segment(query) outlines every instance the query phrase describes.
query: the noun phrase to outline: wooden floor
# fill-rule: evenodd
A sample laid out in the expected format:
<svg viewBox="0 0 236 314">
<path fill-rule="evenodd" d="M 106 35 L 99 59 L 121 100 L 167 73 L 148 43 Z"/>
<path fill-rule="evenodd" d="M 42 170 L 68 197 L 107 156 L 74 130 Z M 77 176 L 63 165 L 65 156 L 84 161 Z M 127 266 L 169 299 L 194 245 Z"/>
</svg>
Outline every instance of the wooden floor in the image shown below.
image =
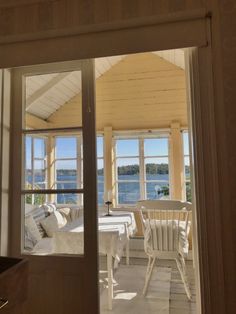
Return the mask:
<svg viewBox="0 0 236 314">
<path fill-rule="evenodd" d="M 187 298 L 182 281 L 181 280 L 180 275 L 177 269 L 175 262 L 170 260 L 158 260 L 158 266 L 163 267 L 171 267 L 171 280 L 170 291 L 169 310 L 169 314 L 196 314 L 196 294 L 195 285 L 194 272 L 191 261 L 186 262 L 187 266 L 188 276 L 192 295 L 192 299 L 190 302 Z M 130 265 L 147 265 L 147 259 L 143 258 L 130 258 Z M 105 259 L 101 257 L 100 264 L 100 269 L 104 270 L 106 266 L 105 263 Z M 101 272 L 101 283 L 103 281 L 102 276 L 104 276 L 104 272 Z M 121 260 L 121 264 L 125 264 L 125 259 Z M 103 289 L 102 284 L 101 286 L 101 292 Z"/>
</svg>

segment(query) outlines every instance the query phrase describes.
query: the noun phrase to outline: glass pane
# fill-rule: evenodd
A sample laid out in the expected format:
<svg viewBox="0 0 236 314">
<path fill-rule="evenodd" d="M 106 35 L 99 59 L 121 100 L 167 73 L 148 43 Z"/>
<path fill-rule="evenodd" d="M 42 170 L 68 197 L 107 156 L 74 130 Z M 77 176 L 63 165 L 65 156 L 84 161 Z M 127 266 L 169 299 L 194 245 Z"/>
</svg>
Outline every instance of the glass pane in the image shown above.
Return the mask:
<svg viewBox="0 0 236 314">
<path fill-rule="evenodd" d="M 119 139 L 121 140 L 116 140 L 116 155 L 117 157 L 134 156 L 139 156 L 139 140 L 137 139 Z"/>
<path fill-rule="evenodd" d="M 63 194 L 58 194 L 56 198 L 57 203 L 60 204 L 71 205 L 79 203 L 80 196 L 79 198 L 79 196 L 75 194 L 69 194 L 71 193 L 66 194 L 67 193 Z"/>
<path fill-rule="evenodd" d="M 188 157 L 184 157 L 185 174 L 185 178 L 186 180 L 190 179 L 190 158 Z"/>
<path fill-rule="evenodd" d="M 118 180 L 139 180 L 139 159 L 137 158 L 117 158 L 116 163 L 118 178 Z"/>
<path fill-rule="evenodd" d="M 34 188 L 36 189 L 40 189 L 40 186 L 43 186 L 38 183 L 42 183 L 46 181 L 46 174 L 44 168 L 43 170 L 37 169 L 39 170 L 35 170 L 34 173 Z"/>
<path fill-rule="evenodd" d="M 69 182 L 71 183 L 63 182 L 59 182 L 61 183 L 57 183 L 56 186 L 57 189 L 76 189 L 77 187 L 77 183 L 75 182 Z"/>
<path fill-rule="evenodd" d="M 150 182 L 146 183 L 146 198 L 149 199 L 169 199 L 169 185 L 168 183 L 160 182 Z"/>
<path fill-rule="evenodd" d="M 34 147 L 34 157 L 36 158 L 40 158 L 44 159 L 45 157 L 46 150 L 45 148 L 45 144 L 46 144 L 44 139 L 39 138 L 35 138 L 33 139 Z"/>
<path fill-rule="evenodd" d="M 82 126 L 82 105 L 81 97 L 82 95 L 81 90 L 82 86 L 81 81 L 81 71 L 75 70 L 77 71 L 52 73 L 37 75 L 30 75 L 25 78 L 25 89 L 24 93 L 25 97 L 24 110 L 25 110 L 24 129 L 35 129 L 35 117 L 43 121 L 43 122 L 39 129 L 52 129 L 58 127 L 62 128 L 73 127 L 73 126 L 78 127 Z M 66 116 L 64 112 L 64 106 L 66 105 L 70 108 L 71 103 L 73 106 L 73 110 L 68 112 Z"/>
<path fill-rule="evenodd" d="M 59 160 L 55 162 L 56 172 L 56 181 L 76 181 L 77 179 L 77 161 L 75 160 Z"/>
<path fill-rule="evenodd" d="M 98 159 L 97 162 L 97 181 L 98 199 L 98 205 L 100 205 L 100 206 L 104 204 L 104 160 L 102 159 Z"/>
<path fill-rule="evenodd" d="M 97 183 L 98 195 L 98 204 L 99 206 L 104 205 L 104 182 L 99 182 Z"/>
<path fill-rule="evenodd" d="M 97 157 L 103 157 L 103 137 L 101 136 L 97 136 Z"/>
<path fill-rule="evenodd" d="M 45 169 L 45 161 L 43 160 L 34 160 L 34 169 L 35 171 Z"/>
<path fill-rule="evenodd" d="M 140 186 L 139 182 L 121 182 L 123 183 L 118 183 L 118 203 L 121 204 L 135 204 L 140 198 Z"/>
<path fill-rule="evenodd" d="M 188 132 L 183 132 L 183 143 L 184 151 L 184 155 L 189 155 L 189 136 Z"/>
<path fill-rule="evenodd" d="M 159 138 L 157 139 L 144 139 L 144 156 L 168 156 L 168 138 Z"/>
<path fill-rule="evenodd" d="M 186 182 L 186 199 L 188 202 L 192 202 L 191 187 L 191 183 L 190 182 Z"/>
<path fill-rule="evenodd" d="M 74 194 L 72 195 L 61 194 L 57 195 L 40 195 L 34 194 L 32 195 L 25 195 L 24 200 L 24 224 L 23 229 L 24 233 L 23 242 L 23 246 L 24 250 L 35 255 L 62 254 L 84 254 L 84 244 L 83 207 L 78 204 L 83 195 Z M 73 203 L 70 201 L 73 196 Z"/>
<path fill-rule="evenodd" d="M 75 137 L 56 137 L 55 142 L 56 153 L 56 157 L 57 159 L 64 158 L 76 158 L 77 156 L 77 138 Z"/>
<path fill-rule="evenodd" d="M 168 158 L 146 158 L 145 160 L 146 180 L 157 180 L 168 181 L 169 179 L 169 171 Z"/>
<path fill-rule="evenodd" d="M 28 136 L 26 136 L 25 139 L 25 163 L 26 171 L 29 171 L 32 167 L 32 137 Z"/>
<path fill-rule="evenodd" d="M 97 162 L 97 170 L 98 180 L 100 181 L 99 177 L 103 177 L 104 175 L 104 160 L 102 159 L 98 159 Z"/>
</svg>

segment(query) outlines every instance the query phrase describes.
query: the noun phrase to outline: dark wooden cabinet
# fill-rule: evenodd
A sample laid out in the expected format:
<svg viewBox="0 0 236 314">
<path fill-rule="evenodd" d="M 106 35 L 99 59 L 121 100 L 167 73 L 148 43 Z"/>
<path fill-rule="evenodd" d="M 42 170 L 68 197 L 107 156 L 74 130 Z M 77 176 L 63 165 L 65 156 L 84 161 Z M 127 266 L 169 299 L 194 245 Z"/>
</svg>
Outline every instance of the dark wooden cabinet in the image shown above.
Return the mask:
<svg viewBox="0 0 236 314">
<path fill-rule="evenodd" d="M 28 261 L 23 259 L 4 257 L 0 257 L 0 297 L 3 301 L 0 303 L 0 307 L 2 303 L 3 305 L 4 300 L 8 301 L 7 305 L 0 309 L 0 314 L 23 314 L 23 303 L 26 301 L 28 292 Z"/>
</svg>

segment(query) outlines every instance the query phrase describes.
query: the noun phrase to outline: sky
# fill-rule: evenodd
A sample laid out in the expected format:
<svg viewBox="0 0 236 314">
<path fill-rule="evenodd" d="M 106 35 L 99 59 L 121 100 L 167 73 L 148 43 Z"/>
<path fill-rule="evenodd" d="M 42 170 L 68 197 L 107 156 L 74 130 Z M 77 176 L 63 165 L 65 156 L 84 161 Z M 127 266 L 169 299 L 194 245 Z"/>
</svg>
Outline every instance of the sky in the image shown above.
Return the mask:
<svg viewBox="0 0 236 314">
<path fill-rule="evenodd" d="M 76 161 L 71 159 L 76 158 L 77 152 L 77 142 L 76 138 L 70 137 L 58 137 L 56 140 L 56 159 L 64 158 L 68 158 L 72 160 L 57 161 L 56 168 L 59 169 L 76 169 Z M 144 139 L 144 156 L 147 157 L 146 163 L 166 163 L 169 161 L 164 157 L 168 156 L 168 142 L 166 138 L 159 138 L 157 139 Z M 134 164 L 138 164 L 138 158 L 133 158 L 139 155 L 139 143 L 138 139 L 121 139 L 117 140 L 116 151 L 116 157 L 134 157 L 132 158 L 121 158 L 117 160 L 118 167 L 119 166 Z M 34 144 L 34 154 L 37 159 L 35 162 L 35 168 L 38 169 L 43 168 L 43 159 L 46 153 L 45 149 L 44 140 L 41 138 L 36 138 L 33 140 Z M 29 135 L 26 138 L 26 167 L 31 169 L 31 161 L 32 139 Z M 97 157 L 103 157 L 103 139 L 101 136 L 97 138 Z M 184 152 L 185 156 L 189 154 L 188 139 L 188 133 L 184 132 L 183 136 Z M 98 160 L 98 169 L 103 168 L 103 160 Z M 158 156 L 158 158 L 150 158 L 154 156 Z M 188 164 L 188 160 L 186 157 L 186 161 Z"/>
</svg>

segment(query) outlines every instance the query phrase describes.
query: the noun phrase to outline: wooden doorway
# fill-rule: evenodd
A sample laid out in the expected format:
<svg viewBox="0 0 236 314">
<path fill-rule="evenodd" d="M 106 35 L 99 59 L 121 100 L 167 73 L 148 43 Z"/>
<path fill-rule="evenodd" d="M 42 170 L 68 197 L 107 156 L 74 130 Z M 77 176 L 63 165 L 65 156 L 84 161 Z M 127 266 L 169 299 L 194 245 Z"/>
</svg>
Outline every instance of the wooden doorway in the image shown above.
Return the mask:
<svg viewBox="0 0 236 314">
<path fill-rule="evenodd" d="M 211 64 L 210 55 L 209 37 L 206 31 L 206 18 L 198 18 L 193 20 L 171 23 L 163 23 L 142 26 L 138 22 L 134 25 L 121 29 L 117 26 L 115 30 L 108 27 L 97 34 L 91 33 L 63 38 L 50 38 L 51 46 L 39 56 L 38 51 L 42 45 L 47 46 L 49 40 L 24 41 L 10 45 L 6 44 L 1 51 L 1 68 L 37 64 L 47 62 L 63 61 L 88 57 L 96 57 L 116 54 L 186 47 L 199 47 L 199 55 L 190 72 L 194 69 L 198 69 L 193 75 L 192 90 L 197 92 L 190 98 L 198 100 L 193 104 L 194 108 L 192 115 L 194 132 L 193 136 L 195 147 L 196 190 L 200 193 L 196 202 L 199 215 L 198 228 L 200 259 L 201 288 L 203 313 L 212 313 L 213 306 L 210 302 L 210 296 L 214 295 L 217 299 L 221 298 L 217 283 L 222 282 L 222 271 L 221 242 L 220 233 L 218 233 L 220 220 L 218 216 L 213 220 L 210 218 L 219 213 L 219 201 L 217 196 L 213 203 L 208 195 L 218 195 L 219 189 L 217 177 L 217 167 L 215 141 L 214 107 L 212 97 L 207 91 L 212 89 L 211 73 L 208 66 Z M 57 54 L 65 44 L 68 48 L 66 52 L 64 49 L 62 54 Z M 21 58 L 15 59 L 16 46 Z M 86 265 L 81 264 L 80 274 L 86 269 Z M 214 260 L 214 256 L 218 256 L 213 266 L 208 262 Z M 115 36 L 117 40 L 112 45 L 108 45 Z M 220 274 L 214 279 L 213 272 Z M 170 34 L 175 34 L 175 38 L 171 38 Z M 97 280 L 95 273 L 92 280 Z M 203 83 L 207 80 L 207 84 L 204 87 Z M 208 270 L 211 270 L 209 279 Z M 205 54 L 209 58 L 204 59 Z M 215 178 L 214 183 L 211 178 Z M 83 293 L 79 296 L 83 298 Z"/>
<path fill-rule="evenodd" d="M 25 308 L 25 313 L 55 313 L 98 312 L 98 306 L 97 269 L 96 200 L 96 158 L 94 95 L 94 64 L 92 60 L 84 60 L 57 64 L 49 64 L 16 69 L 12 69 L 12 122 L 14 126 L 12 141 L 11 161 L 12 165 L 11 173 L 12 197 L 15 201 L 9 203 L 14 212 L 11 216 L 11 242 L 10 255 L 28 258 L 30 263 L 29 284 L 29 298 Z M 27 84 L 32 77 L 44 79 L 49 76 L 51 81 L 60 79 L 71 73 L 76 73 L 78 88 L 81 92 L 81 116 L 75 128 L 68 125 L 61 128 L 29 126 L 27 121 L 28 109 L 33 104 L 26 101 L 27 89 Z M 83 184 L 73 187 L 59 183 L 48 183 L 46 177 L 53 176 L 50 172 L 51 162 L 46 165 L 44 171 L 45 157 L 45 147 L 38 149 L 36 143 L 51 134 L 55 137 L 59 134 L 72 134 L 78 132 L 83 140 Z M 49 228 L 46 236 L 32 233 L 28 221 L 33 219 L 33 224 L 38 222 L 36 217 L 43 216 L 43 220 L 38 221 L 41 225 L 49 218 L 58 216 L 59 212 L 55 211 L 48 216 L 44 208 L 49 200 L 51 205 L 53 200 L 63 204 L 59 199 L 62 195 L 68 202 L 72 199 L 76 206 L 82 198 L 84 208 L 74 207 L 74 214 L 81 218 L 81 233 L 77 251 L 73 253 L 61 251 L 57 254 L 50 252 L 50 237 Z M 37 238 L 37 245 L 42 245 L 47 247 L 46 251 L 36 250 L 28 250 L 29 245 L 25 242 L 29 240 L 27 235 L 28 231 Z M 46 183 L 33 182 L 38 175 L 42 177 L 41 181 Z M 29 168 L 28 162 L 30 162 L 30 185 L 27 179 Z M 33 158 L 28 158 L 27 154 L 33 154 Z M 29 148 L 28 143 L 29 139 L 31 143 Z M 68 159 L 60 162 L 66 163 Z M 30 211 L 26 208 L 30 206 Z M 93 301 L 91 306 L 91 297 Z M 34 93 L 30 96 L 34 97 Z"/>
</svg>

